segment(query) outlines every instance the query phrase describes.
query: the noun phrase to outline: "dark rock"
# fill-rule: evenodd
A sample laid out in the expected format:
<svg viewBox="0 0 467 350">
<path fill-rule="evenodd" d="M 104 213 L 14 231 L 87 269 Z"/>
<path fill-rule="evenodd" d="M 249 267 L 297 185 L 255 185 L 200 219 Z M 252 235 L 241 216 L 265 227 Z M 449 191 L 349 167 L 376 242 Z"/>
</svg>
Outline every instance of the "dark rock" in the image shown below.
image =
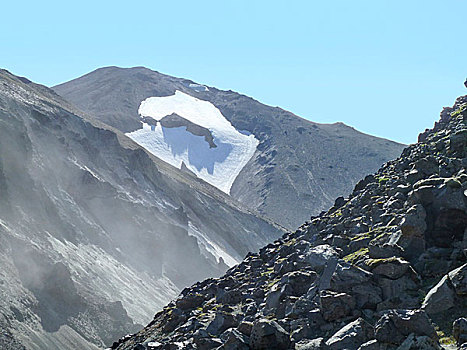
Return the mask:
<svg viewBox="0 0 467 350">
<path fill-rule="evenodd" d="M 351 296 L 345 293 L 337 293 L 329 290 L 325 290 L 320 292 L 320 307 L 323 317 L 327 321 L 334 321 L 342 318 L 350 314 L 355 307 L 355 299 Z"/>
<path fill-rule="evenodd" d="M 285 350 L 289 348 L 290 344 L 289 334 L 276 322 L 265 319 L 260 319 L 254 323 L 250 338 L 250 347 L 254 350 L 264 350 L 275 349 L 280 350 L 284 349 Z"/>
<path fill-rule="evenodd" d="M 236 327 L 238 323 L 232 314 L 223 312 L 218 312 L 215 317 L 209 324 L 207 328 L 207 332 L 211 334 L 219 334 L 223 332 L 229 328 Z"/>
<path fill-rule="evenodd" d="M 310 339 L 312 340 L 307 339 L 303 340 L 300 341 L 295 344 L 295 350 L 328 350 L 329 348 L 326 344 L 323 338 L 318 338 L 314 339 Z"/>
<path fill-rule="evenodd" d="M 392 279 L 397 279 L 403 276 L 408 270 L 410 266 L 410 263 L 400 258 L 392 257 L 394 258 L 371 260 L 367 260 L 366 262 L 369 266 L 372 273 L 376 275 L 380 275 Z"/>
<path fill-rule="evenodd" d="M 458 319 L 453 322 L 453 330 L 452 334 L 456 341 L 459 346 L 465 343 L 467 343 L 467 318 L 463 317 Z"/>
<path fill-rule="evenodd" d="M 389 310 L 384 312 L 383 316 L 378 320 L 375 326 L 375 338 L 379 341 L 386 343 L 400 345 L 406 338 L 406 337 L 412 333 L 415 335 L 424 335 L 437 340 L 437 334 L 432 324 L 424 311 L 420 310 Z"/>
<path fill-rule="evenodd" d="M 374 331 L 372 326 L 361 318 L 360 318 L 348 324 L 335 333 L 331 338 L 326 341 L 326 345 L 329 345 L 330 350 L 353 349 L 358 349 L 360 345 L 361 345 L 374 337 Z"/>
<path fill-rule="evenodd" d="M 445 311 L 449 309 L 454 306 L 455 298 L 455 293 L 451 287 L 449 282 L 448 276 L 444 276 L 427 294 L 424 300 L 422 307 L 429 315 Z"/>
<path fill-rule="evenodd" d="M 467 295 L 467 264 L 465 264 L 460 267 L 454 270 L 449 273 L 449 278 L 454 288 L 457 295 Z"/>
</svg>

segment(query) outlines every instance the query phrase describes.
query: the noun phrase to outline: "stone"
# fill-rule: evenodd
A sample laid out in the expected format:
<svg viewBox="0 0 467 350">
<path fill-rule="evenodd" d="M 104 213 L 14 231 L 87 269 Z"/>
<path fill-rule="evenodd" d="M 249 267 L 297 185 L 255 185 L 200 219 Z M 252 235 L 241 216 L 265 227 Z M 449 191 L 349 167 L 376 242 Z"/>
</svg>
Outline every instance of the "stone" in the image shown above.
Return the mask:
<svg viewBox="0 0 467 350">
<path fill-rule="evenodd" d="M 292 289 L 292 295 L 296 296 L 300 296 L 307 292 L 312 282 L 316 281 L 317 275 L 315 272 L 303 271 L 294 271 L 284 275 L 281 279 L 280 284 L 288 284 Z"/>
<path fill-rule="evenodd" d="M 326 344 L 323 338 L 317 338 L 309 340 L 309 339 L 302 340 L 296 343 L 295 346 L 295 350 L 328 350 L 329 348 Z"/>
<path fill-rule="evenodd" d="M 353 286 L 363 284 L 368 282 L 372 279 L 373 274 L 358 267 L 349 263 L 343 262 L 345 261 L 340 261 L 337 266 L 334 273 L 331 278 L 330 285 L 331 289 L 339 291 L 346 291 Z"/>
<path fill-rule="evenodd" d="M 356 350 L 382 350 L 383 346 L 375 339 L 373 339 L 363 344 Z"/>
<path fill-rule="evenodd" d="M 448 276 L 444 276 L 426 295 L 423 302 L 422 307 L 429 315 L 434 314 L 445 311 L 449 309 L 454 306 L 455 297 L 455 293 L 450 286 Z"/>
<path fill-rule="evenodd" d="M 349 315 L 355 307 L 355 299 L 351 296 L 345 293 L 337 293 L 329 290 L 325 290 L 320 292 L 320 309 L 323 315 L 323 318 L 328 322 L 337 320 Z"/>
<path fill-rule="evenodd" d="M 208 333 L 217 335 L 223 332 L 229 328 L 235 327 L 237 326 L 237 322 L 232 314 L 223 312 L 217 312 L 215 318 L 211 321 L 206 329 Z"/>
<path fill-rule="evenodd" d="M 426 212 L 423 206 L 418 204 L 411 207 L 407 212 L 400 224 L 401 233 L 396 243 L 404 249 L 405 257 L 409 260 L 416 258 L 425 250 L 426 243 L 424 236 L 427 226 L 425 219 L 426 219 Z"/>
<path fill-rule="evenodd" d="M 220 338 L 223 342 L 222 346 L 217 349 L 222 350 L 249 350 L 249 338 L 240 332 L 236 329 L 231 328 L 222 333 Z"/>
<path fill-rule="evenodd" d="M 243 334 L 250 337 L 253 326 L 253 323 L 251 322 L 243 321 L 238 325 L 237 330 L 239 331 Z"/>
<path fill-rule="evenodd" d="M 373 259 L 381 259 L 388 258 L 396 256 L 402 256 L 404 251 L 401 247 L 396 244 L 393 244 L 385 243 L 381 245 L 377 244 L 371 244 L 371 242 L 368 248 L 369 248 L 369 257 Z"/>
<path fill-rule="evenodd" d="M 440 350 L 442 349 L 436 340 L 427 336 L 415 336 L 414 334 L 410 334 L 404 341 L 396 350 Z"/>
<path fill-rule="evenodd" d="M 330 350 L 353 349 L 357 349 L 362 344 L 366 342 L 374 337 L 374 331 L 371 325 L 361 318 L 360 318 L 348 324 L 335 333 L 331 338 L 326 341 L 326 345 L 328 345 Z"/>
<path fill-rule="evenodd" d="M 197 294 L 189 294 L 180 298 L 175 301 L 176 307 L 182 310 L 186 310 L 195 308 L 199 306 L 203 303 L 204 299 L 204 298 L 201 294 L 195 293 Z"/>
<path fill-rule="evenodd" d="M 356 305 L 357 309 L 370 309 L 375 310 L 377 305 L 382 302 L 382 290 L 377 286 L 370 284 L 360 284 L 352 287 L 352 294 L 356 301 Z"/>
<path fill-rule="evenodd" d="M 334 260 L 339 257 L 338 253 L 329 245 L 325 244 L 326 245 L 319 245 L 315 247 L 305 250 L 303 254 L 303 260 L 308 263 L 312 270 L 320 272 L 324 269 L 329 260 Z"/>
<path fill-rule="evenodd" d="M 280 350 L 284 349 L 285 350 L 289 348 L 290 344 L 289 334 L 280 326 L 277 322 L 266 319 L 260 319 L 254 323 L 251 334 L 249 343 L 250 347 L 254 350 L 266 350 L 273 349 Z"/>
<path fill-rule="evenodd" d="M 454 288 L 457 295 L 467 295 L 467 264 L 465 264 L 450 272 L 449 273 L 449 278 Z"/>
<path fill-rule="evenodd" d="M 437 340 L 437 334 L 424 310 L 387 310 L 377 322 L 375 326 L 375 338 L 381 342 L 399 345 L 412 333 L 415 335 L 424 335 Z"/>
<path fill-rule="evenodd" d="M 403 276 L 408 270 L 410 266 L 410 263 L 400 258 L 392 257 L 393 258 L 383 259 L 369 260 L 365 261 L 369 266 L 372 273 L 376 275 L 380 275 L 394 280 L 399 278 Z"/>
<path fill-rule="evenodd" d="M 456 319 L 453 323 L 453 330 L 452 334 L 456 341 L 459 346 L 463 344 L 467 343 L 467 318 L 463 317 L 462 318 Z"/>
</svg>

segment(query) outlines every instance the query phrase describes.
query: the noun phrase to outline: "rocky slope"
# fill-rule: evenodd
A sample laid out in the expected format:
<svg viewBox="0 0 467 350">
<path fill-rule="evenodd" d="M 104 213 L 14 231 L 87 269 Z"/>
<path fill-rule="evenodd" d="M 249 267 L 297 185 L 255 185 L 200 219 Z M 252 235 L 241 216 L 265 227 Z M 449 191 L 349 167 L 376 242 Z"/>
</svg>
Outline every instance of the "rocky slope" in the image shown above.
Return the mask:
<svg viewBox="0 0 467 350">
<path fill-rule="evenodd" d="M 138 109 L 142 101 L 149 97 L 173 96 L 178 91 L 212 103 L 239 132 L 246 131 L 254 135 L 259 142 L 255 153 L 236 178 L 230 190 L 231 195 L 245 204 L 286 227 L 294 230 L 310 216 L 330 207 L 334 198 L 349 193 L 356 182 L 366 174 L 376 171 L 383 163 L 400 155 L 403 145 L 361 133 L 341 123 L 331 124 L 321 124 L 310 122 L 282 109 L 264 105 L 251 98 L 232 91 L 225 91 L 193 83 L 189 80 L 172 77 L 141 67 L 125 69 L 106 66 L 79 78 L 54 87 L 56 92 L 99 120 L 124 132 L 133 132 L 141 127 Z M 345 113 L 345 106 L 336 109 L 336 114 Z"/>
<path fill-rule="evenodd" d="M 283 232 L 281 228 L 257 215 L 214 187 L 151 156 L 120 132 L 85 115 L 49 89 L 0 70 L 0 326 L 0 349 L 91 349 L 101 347 L 122 335 L 136 330 L 137 324 L 147 323 L 153 315 L 154 310 L 166 304 L 184 287 L 206 277 L 220 275 L 230 266 L 242 259 L 249 250 L 256 249 L 280 236 Z"/>
<path fill-rule="evenodd" d="M 155 315 L 154 320 L 140 332 L 114 343 L 113 349 L 343 349 L 355 350 L 414 349 L 467 348 L 467 322 L 467 171 L 467 96 L 458 99 L 453 108 L 445 108 L 434 128 L 421 134 L 418 143 L 406 148 L 399 159 L 388 162 L 373 175 L 367 176 L 357 184 L 348 198 L 338 197 L 333 207 L 275 242 L 248 256 L 219 279 L 207 279 L 183 290 L 180 296 Z"/>
</svg>

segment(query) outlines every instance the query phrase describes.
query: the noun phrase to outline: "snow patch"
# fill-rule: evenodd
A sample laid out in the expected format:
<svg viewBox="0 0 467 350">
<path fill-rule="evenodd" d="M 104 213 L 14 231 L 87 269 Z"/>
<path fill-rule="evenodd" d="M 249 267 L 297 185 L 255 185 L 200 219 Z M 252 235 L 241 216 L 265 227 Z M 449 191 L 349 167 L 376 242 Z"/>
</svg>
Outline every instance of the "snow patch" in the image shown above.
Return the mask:
<svg viewBox="0 0 467 350">
<path fill-rule="evenodd" d="M 198 92 L 205 92 L 209 91 L 208 87 L 207 87 L 203 85 L 194 83 L 191 83 L 187 86 L 190 88 Z"/>
<path fill-rule="evenodd" d="M 143 122 L 142 128 L 127 134 L 133 140 L 153 154 L 170 164 L 180 168 L 183 161 L 188 169 L 207 182 L 228 193 L 237 176 L 253 155 L 259 142 L 253 135 L 237 131 L 232 125 L 213 104 L 208 101 L 201 100 L 176 90 L 175 95 L 164 97 L 150 97 L 140 103 L 139 112 L 141 117 L 150 117 L 157 121 L 174 113 L 202 127 L 209 129 L 213 136 L 214 142 L 218 147 L 210 148 L 204 137 L 191 134 L 185 127 L 167 128 L 161 126 L 159 122 L 155 127 Z"/>
</svg>

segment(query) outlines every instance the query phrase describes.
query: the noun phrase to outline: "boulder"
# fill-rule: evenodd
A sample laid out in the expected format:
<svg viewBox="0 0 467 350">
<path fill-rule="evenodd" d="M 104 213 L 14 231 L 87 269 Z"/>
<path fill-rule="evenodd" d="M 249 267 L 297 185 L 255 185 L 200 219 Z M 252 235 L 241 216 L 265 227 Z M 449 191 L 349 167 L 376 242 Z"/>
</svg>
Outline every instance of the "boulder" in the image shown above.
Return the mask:
<svg viewBox="0 0 467 350">
<path fill-rule="evenodd" d="M 302 340 L 300 341 L 295 344 L 295 350 L 328 350 L 329 348 L 325 343 L 323 338 L 318 338 L 310 340 L 308 339 Z"/>
<path fill-rule="evenodd" d="M 280 284 L 284 285 L 288 284 L 291 288 L 292 295 L 296 296 L 300 296 L 306 293 L 312 283 L 316 280 L 317 276 L 316 272 L 308 271 L 294 271 L 286 274 L 281 278 Z"/>
<path fill-rule="evenodd" d="M 427 336 L 415 336 L 414 334 L 410 334 L 404 341 L 396 350 L 441 350 L 441 347 L 436 340 Z"/>
<path fill-rule="evenodd" d="M 371 325 L 361 318 L 360 318 L 348 324 L 335 333 L 331 338 L 326 341 L 326 345 L 329 345 L 330 350 L 353 349 L 358 349 L 360 345 L 361 345 L 374 337 L 374 331 Z"/>
<path fill-rule="evenodd" d="M 449 278 L 454 288 L 457 295 L 467 295 L 467 264 L 465 264 L 450 272 L 449 273 Z"/>
<path fill-rule="evenodd" d="M 411 334 L 424 336 L 425 335 L 436 340 L 437 336 L 436 332 L 427 315 L 423 310 L 387 310 L 377 322 L 375 326 L 375 338 L 381 342 L 399 345 Z"/>
<path fill-rule="evenodd" d="M 376 339 L 373 339 L 363 344 L 356 350 L 381 350 L 384 348 L 385 350 L 385 347 L 380 344 Z"/>
<path fill-rule="evenodd" d="M 289 335 L 277 322 L 266 319 L 260 319 L 253 324 L 249 345 L 254 350 L 265 350 L 272 349 L 279 350 L 284 349 L 289 349 L 290 343 Z"/>
<path fill-rule="evenodd" d="M 397 279 L 403 276 L 407 272 L 410 267 L 410 263 L 401 258 L 393 257 L 392 258 L 382 259 L 369 259 L 365 261 L 373 274 L 383 276 L 392 279 Z"/>
<path fill-rule="evenodd" d="M 451 287 L 449 282 L 448 276 L 444 276 L 427 294 L 423 302 L 422 307 L 429 315 L 445 311 L 449 309 L 454 306 L 455 297 L 455 293 Z"/>
<path fill-rule="evenodd" d="M 459 346 L 463 344 L 467 343 L 467 318 L 463 318 L 456 319 L 453 323 L 453 330 L 452 334 L 456 341 Z"/>
<path fill-rule="evenodd" d="M 331 279 L 330 284 L 331 289 L 339 291 L 348 291 L 352 286 L 359 285 L 366 283 L 370 281 L 373 275 L 369 272 L 349 263 L 342 261 L 340 261 L 337 266 Z"/>
<path fill-rule="evenodd" d="M 249 338 L 240 332 L 236 329 L 231 328 L 222 333 L 220 338 L 223 342 L 222 346 L 217 349 L 222 350 L 249 350 Z"/>
<path fill-rule="evenodd" d="M 209 324 L 206 329 L 208 333 L 217 335 L 223 332 L 229 328 L 235 327 L 237 326 L 237 322 L 233 315 L 229 313 L 223 312 L 218 312 L 215 317 Z"/>
<path fill-rule="evenodd" d="M 318 245 L 318 246 L 306 249 L 303 254 L 303 259 L 311 268 L 313 270 L 321 272 L 327 264 L 329 260 L 335 260 L 339 257 L 338 253 L 329 245 L 325 244 L 323 245 Z"/>
<path fill-rule="evenodd" d="M 186 310 L 195 308 L 199 306 L 203 303 L 204 299 L 203 295 L 196 293 L 192 293 L 194 294 L 189 294 L 178 299 L 175 302 L 176 307 L 182 310 Z"/>
<path fill-rule="evenodd" d="M 404 249 L 405 257 L 410 260 L 419 256 L 425 249 L 426 244 L 424 236 L 427 226 L 425 219 L 426 219 L 426 212 L 423 206 L 418 204 L 411 207 L 407 212 L 400 224 L 401 233 L 395 243 L 396 243 Z"/>
<path fill-rule="evenodd" d="M 377 286 L 370 284 L 363 284 L 352 287 L 352 294 L 356 301 L 356 307 L 359 309 L 370 309 L 374 310 L 379 303 L 382 302 L 382 290 Z"/>
<path fill-rule="evenodd" d="M 320 309 L 322 313 L 324 319 L 329 322 L 337 320 L 349 315 L 355 308 L 355 299 L 351 296 L 345 293 L 339 293 L 328 290 L 320 291 Z"/>
</svg>

